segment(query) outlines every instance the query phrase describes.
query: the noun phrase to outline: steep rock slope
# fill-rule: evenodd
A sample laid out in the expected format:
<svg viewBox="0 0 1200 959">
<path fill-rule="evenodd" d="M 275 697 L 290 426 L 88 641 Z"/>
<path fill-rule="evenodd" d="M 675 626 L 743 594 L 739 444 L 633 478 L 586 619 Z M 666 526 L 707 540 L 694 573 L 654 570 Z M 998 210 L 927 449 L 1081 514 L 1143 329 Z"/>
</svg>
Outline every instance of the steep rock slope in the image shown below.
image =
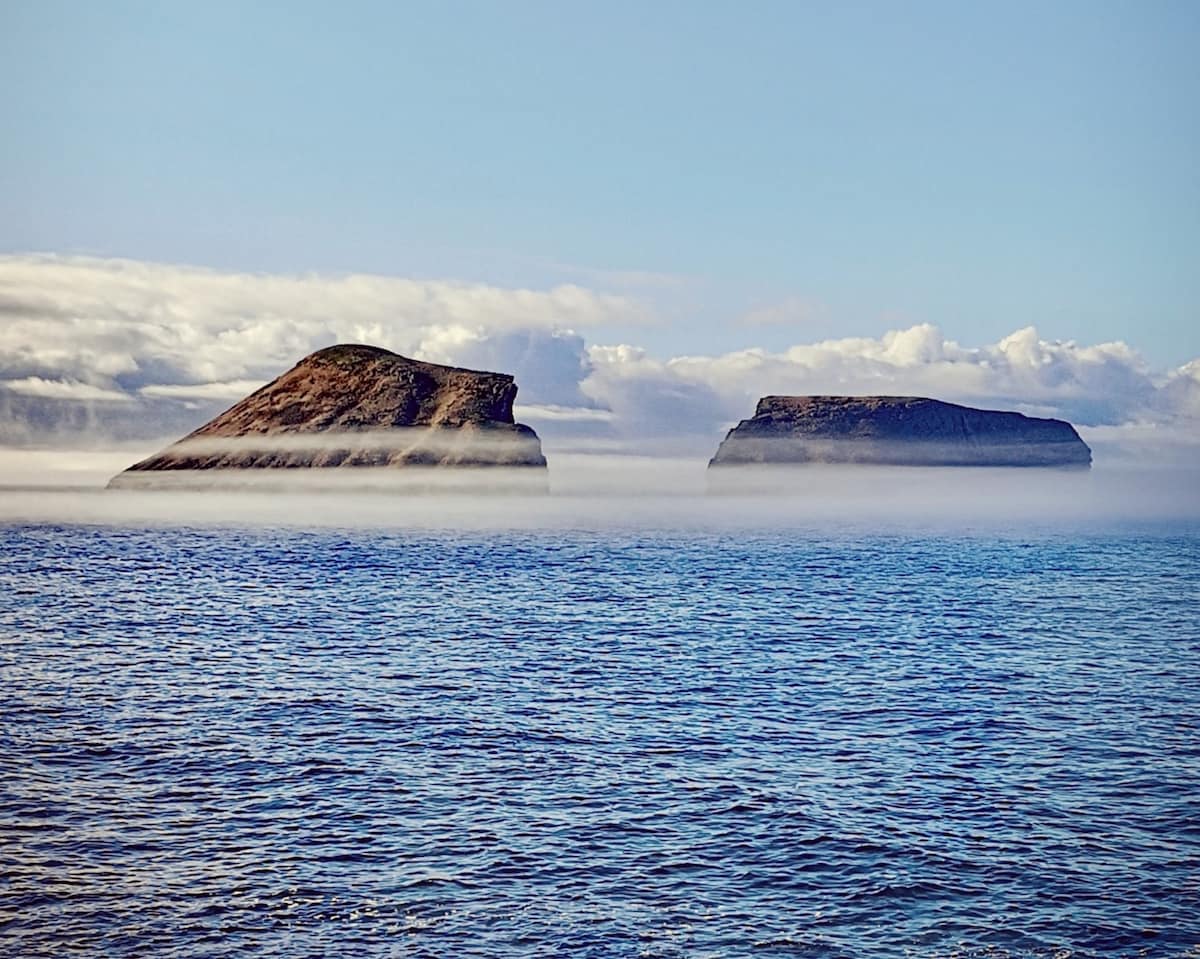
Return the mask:
<svg viewBox="0 0 1200 959">
<path fill-rule="evenodd" d="M 463 369 L 416 361 L 377 347 L 341 344 L 312 353 L 292 368 L 178 442 L 125 471 L 188 470 L 380 466 L 395 467 L 418 466 L 463 467 L 491 466 L 544 467 L 546 463 L 535 431 L 514 421 L 512 407 L 517 391 L 512 375 Z"/>
</svg>

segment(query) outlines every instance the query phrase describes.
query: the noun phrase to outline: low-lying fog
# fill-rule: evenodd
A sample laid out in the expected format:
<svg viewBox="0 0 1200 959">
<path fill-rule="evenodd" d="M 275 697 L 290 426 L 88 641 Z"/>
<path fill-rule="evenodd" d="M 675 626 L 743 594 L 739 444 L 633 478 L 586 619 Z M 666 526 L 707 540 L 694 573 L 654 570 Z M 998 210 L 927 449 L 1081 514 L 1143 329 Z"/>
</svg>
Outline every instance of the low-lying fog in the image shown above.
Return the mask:
<svg viewBox="0 0 1200 959">
<path fill-rule="evenodd" d="M 179 488 L 179 478 L 166 473 L 141 475 L 158 489 L 104 489 L 108 480 L 142 455 L 142 449 L 110 451 L 0 451 L 0 523 L 191 524 L 484 529 L 766 529 L 816 527 L 863 529 L 926 526 L 966 530 L 1052 525 L 1118 525 L 1137 521 L 1192 526 L 1200 521 L 1200 470 L 1191 464 L 1149 465 L 1125 459 L 1084 471 L 1030 469 L 837 467 L 819 466 L 707 470 L 704 459 L 549 453 L 550 470 L 254 470 L 228 477 L 230 488 L 200 490 Z"/>
</svg>

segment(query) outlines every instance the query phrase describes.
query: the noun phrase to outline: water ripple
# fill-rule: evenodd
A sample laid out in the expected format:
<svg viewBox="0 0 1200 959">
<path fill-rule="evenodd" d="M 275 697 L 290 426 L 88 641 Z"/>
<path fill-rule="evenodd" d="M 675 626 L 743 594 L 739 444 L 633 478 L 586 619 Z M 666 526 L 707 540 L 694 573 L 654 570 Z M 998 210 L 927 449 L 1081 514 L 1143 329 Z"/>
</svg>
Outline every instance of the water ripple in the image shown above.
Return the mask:
<svg viewBox="0 0 1200 959">
<path fill-rule="evenodd" d="M 0 528 L 0 939 L 9 955 L 416 955 L 1035 957 L 1200 956 L 1200 562 L 1196 535 L 932 536 L 369 532 L 11 526 Z"/>
</svg>

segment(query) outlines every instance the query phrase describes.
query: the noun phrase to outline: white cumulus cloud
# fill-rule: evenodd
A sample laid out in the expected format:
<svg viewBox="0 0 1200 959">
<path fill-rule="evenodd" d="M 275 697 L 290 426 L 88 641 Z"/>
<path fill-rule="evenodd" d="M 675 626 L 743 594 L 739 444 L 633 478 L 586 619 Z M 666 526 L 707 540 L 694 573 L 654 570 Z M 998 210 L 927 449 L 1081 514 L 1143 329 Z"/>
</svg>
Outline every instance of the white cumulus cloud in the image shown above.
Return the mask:
<svg viewBox="0 0 1200 959">
<path fill-rule="evenodd" d="M 211 383 L 274 375 L 314 349 L 337 342 L 369 342 L 413 356 L 453 341 L 473 342 L 485 331 L 567 328 L 584 329 L 605 323 L 641 321 L 648 311 L 634 299 L 565 284 L 548 290 L 509 289 L 484 285 L 360 275 L 337 277 L 245 274 L 127 260 L 44 256 L 0 256 L 0 380 L 26 377 L 67 378 L 107 388 L 135 389 L 147 386 Z"/>
<path fill-rule="evenodd" d="M 0 256 L 0 441 L 31 443 L 61 430 L 83 431 L 94 437 L 174 436 L 189 430 L 318 348 L 337 342 L 366 342 L 426 360 L 513 373 L 520 388 L 519 403 L 553 447 L 710 453 L 727 427 L 752 413 L 756 399 L 765 394 L 908 394 L 1069 419 L 1102 442 L 1151 437 L 1158 448 L 1175 438 L 1200 449 L 1200 358 L 1173 370 L 1155 371 L 1125 342 L 1085 344 L 1048 338 L 1028 325 L 989 345 L 961 345 L 926 323 L 880 335 L 797 343 L 781 352 L 750 348 L 722 354 L 659 358 L 633 345 L 588 343 L 589 331 L 646 320 L 650 311 L 636 299 L 566 285 L 540 291 L 372 276 L 325 277 L 244 274 L 125 260 L 40 256 Z"/>
</svg>

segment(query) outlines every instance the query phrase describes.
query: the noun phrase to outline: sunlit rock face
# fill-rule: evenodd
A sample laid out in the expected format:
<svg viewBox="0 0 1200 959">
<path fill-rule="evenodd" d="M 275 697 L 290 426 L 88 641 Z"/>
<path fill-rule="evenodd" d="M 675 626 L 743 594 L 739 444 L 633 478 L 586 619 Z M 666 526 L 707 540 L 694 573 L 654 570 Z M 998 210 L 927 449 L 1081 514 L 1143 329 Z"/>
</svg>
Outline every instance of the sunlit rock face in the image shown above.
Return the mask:
<svg viewBox="0 0 1200 959">
<path fill-rule="evenodd" d="M 512 375 L 475 371 L 416 361 L 373 346 L 341 345 L 322 349 L 170 447 L 134 465 L 114 479 L 113 485 L 123 485 L 136 474 L 158 471 L 243 470 L 352 467 L 546 467 L 538 437 L 531 428 L 513 421 L 513 404 L 517 391 Z"/>
<path fill-rule="evenodd" d="M 753 417 L 739 423 L 724 439 L 709 466 L 824 463 L 917 466 L 1054 467 L 1089 468 L 1092 452 L 1069 423 L 1060 420 L 1029 417 L 1016 412 L 981 410 L 927 398 L 876 396 L 763 396 Z"/>
</svg>

